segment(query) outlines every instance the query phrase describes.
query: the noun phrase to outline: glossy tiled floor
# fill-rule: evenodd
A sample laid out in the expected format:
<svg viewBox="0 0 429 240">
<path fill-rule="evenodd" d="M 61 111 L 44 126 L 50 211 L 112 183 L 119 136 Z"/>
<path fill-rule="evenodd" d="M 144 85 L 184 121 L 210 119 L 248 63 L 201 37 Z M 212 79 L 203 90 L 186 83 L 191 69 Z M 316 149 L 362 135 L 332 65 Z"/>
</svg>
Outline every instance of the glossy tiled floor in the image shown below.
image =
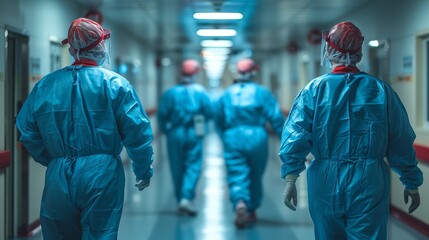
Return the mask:
<svg viewBox="0 0 429 240">
<path fill-rule="evenodd" d="M 155 166 L 155 174 L 151 182 L 151 186 L 142 192 L 137 191 L 133 186 L 134 178 L 127 164 L 127 182 L 126 197 L 119 232 L 119 240 L 242 240 L 268 240 L 285 239 L 292 240 L 296 239 L 305 240 L 314 239 L 313 232 L 313 225 L 308 212 L 306 196 L 305 177 L 301 176 L 298 183 L 299 194 L 298 211 L 292 212 L 282 204 L 283 181 L 279 177 L 279 170 L 280 164 L 277 155 L 279 141 L 275 139 L 270 139 L 271 155 L 264 177 L 265 193 L 263 203 L 258 212 L 258 222 L 253 228 L 238 230 L 233 226 L 234 215 L 229 201 L 220 139 L 214 134 L 209 134 L 205 141 L 205 163 L 198 187 L 196 203 L 199 210 L 197 217 L 181 217 L 176 214 L 176 204 L 174 199 L 165 146 L 163 137 L 158 138 L 154 146 L 157 153 Z M 389 239 L 396 240 L 411 240 L 428 239 L 401 222 L 393 218 L 389 222 Z M 34 237 L 24 239 L 38 240 L 43 239 L 39 231 Z"/>
</svg>

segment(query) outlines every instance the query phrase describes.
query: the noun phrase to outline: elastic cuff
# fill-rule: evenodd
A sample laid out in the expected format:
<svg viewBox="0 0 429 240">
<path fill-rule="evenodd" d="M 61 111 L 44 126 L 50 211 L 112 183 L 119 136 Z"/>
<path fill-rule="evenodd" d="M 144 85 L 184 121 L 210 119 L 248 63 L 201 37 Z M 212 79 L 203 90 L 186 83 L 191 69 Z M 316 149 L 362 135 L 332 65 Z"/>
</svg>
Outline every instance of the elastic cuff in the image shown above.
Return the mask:
<svg viewBox="0 0 429 240">
<path fill-rule="evenodd" d="M 293 175 L 287 175 L 285 178 L 285 180 L 286 182 L 295 183 L 298 177 L 299 176 Z"/>
<path fill-rule="evenodd" d="M 418 189 L 412 189 L 414 190 L 407 189 L 406 190 L 412 194 L 415 194 L 419 192 Z"/>
</svg>

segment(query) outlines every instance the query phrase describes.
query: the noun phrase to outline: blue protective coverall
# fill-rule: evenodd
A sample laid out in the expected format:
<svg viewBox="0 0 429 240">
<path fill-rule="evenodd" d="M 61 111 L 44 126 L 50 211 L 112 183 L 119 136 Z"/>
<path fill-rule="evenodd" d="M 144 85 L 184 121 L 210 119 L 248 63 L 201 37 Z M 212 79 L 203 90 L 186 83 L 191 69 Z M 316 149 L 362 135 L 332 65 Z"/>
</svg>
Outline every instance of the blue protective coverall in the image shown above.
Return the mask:
<svg viewBox="0 0 429 240">
<path fill-rule="evenodd" d="M 40 216 L 44 239 L 50 240 L 67 239 L 116 239 L 123 206 L 125 177 L 122 162 L 119 155 L 124 145 L 133 163 L 133 170 L 137 179 L 150 179 L 153 173 L 151 164 L 153 160 L 153 151 L 151 143 L 153 137 L 149 120 L 134 89 L 126 79 L 115 73 L 101 67 L 84 67 L 80 65 L 66 67 L 47 75 L 36 84 L 17 117 L 16 124 L 21 134 L 20 139 L 35 161 L 47 167 Z"/>
<path fill-rule="evenodd" d="M 316 239 L 387 239 L 387 226 L 389 210 L 390 184 L 389 166 L 396 172 L 407 189 L 415 189 L 421 185 L 423 180 L 422 172 L 418 168 L 413 144 L 415 136 L 404 107 L 396 93 L 388 84 L 365 73 L 359 71 L 355 73 L 347 72 L 323 75 L 311 81 L 300 93 L 295 100 L 289 116 L 284 126 L 279 154 L 282 162 L 281 174 L 283 178 L 290 174 L 298 176 L 305 168 L 306 155 L 310 152 L 315 156 L 307 170 L 309 210 L 314 223 Z"/>
<path fill-rule="evenodd" d="M 227 88 L 221 98 L 217 101 L 215 110 L 216 116 L 215 120 L 217 129 L 223 141 L 224 151 L 224 155 L 227 171 L 227 180 L 229 185 L 230 199 L 234 209 L 240 200 L 245 202 L 249 212 L 254 212 L 261 204 L 263 191 L 262 186 L 262 178 L 268 158 L 268 136 L 265 123 L 269 122 L 275 133 L 280 137 L 284 121 L 284 117 L 274 96 L 265 88 L 251 81 L 240 81 Z"/>
<path fill-rule="evenodd" d="M 203 142 L 203 136 L 196 134 L 194 123 L 194 117 L 199 116 L 204 116 L 204 128 L 206 122 L 212 118 L 213 112 L 211 102 L 203 86 L 196 83 L 181 83 L 166 91 L 162 96 L 159 106 L 158 117 L 159 126 L 162 132 L 166 134 L 167 138 L 167 145 L 171 171 L 177 201 L 184 199 L 193 200 L 195 196 L 195 190 L 200 174 L 202 166 Z"/>
</svg>

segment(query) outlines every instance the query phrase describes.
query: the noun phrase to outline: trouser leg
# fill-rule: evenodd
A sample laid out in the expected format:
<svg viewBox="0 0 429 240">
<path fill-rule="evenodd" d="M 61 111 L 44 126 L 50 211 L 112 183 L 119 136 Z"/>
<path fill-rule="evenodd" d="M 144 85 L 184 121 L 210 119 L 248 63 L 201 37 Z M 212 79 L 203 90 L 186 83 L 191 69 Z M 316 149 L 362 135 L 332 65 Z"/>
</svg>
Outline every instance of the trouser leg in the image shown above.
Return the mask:
<svg viewBox="0 0 429 240">
<path fill-rule="evenodd" d="M 195 190 L 199 179 L 202 166 L 202 140 L 197 140 L 194 144 L 187 149 L 184 165 L 183 184 L 181 190 L 181 197 L 192 201 L 195 197 Z"/>
<path fill-rule="evenodd" d="M 45 184 L 42 198 L 41 207 L 40 218 L 43 236 L 45 240 L 56 240 L 60 239 L 69 240 L 79 240 L 82 236 L 82 231 L 80 223 L 80 214 L 72 202 L 69 190 L 69 182 L 65 173 L 67 168 L 69 167 L 65 159 L 56 159 L 49 164 L 45 175 Z"/>
<path fill-rule="evenodd" d="M 346 230 L 345 219 L 341 217 L 323 213 L 312 210 L 310 212 L 314 225 L 315 240 L 333 240 L 331 239 L 340 240 L 347 240 L 347 235 Z"/>
<path fill-rule="evenodd" d="M 244 156 L 237 152 L 225 152 L 225 159 L 227 171 L 227 179 L 229 187 L 230 199 L 233 205 L 234 210 L 239 201 L 242 200 L 247 204 L 251 203 L 250 202 L 250 168 L 248 164 L 248 160 Z"/>
</svg>

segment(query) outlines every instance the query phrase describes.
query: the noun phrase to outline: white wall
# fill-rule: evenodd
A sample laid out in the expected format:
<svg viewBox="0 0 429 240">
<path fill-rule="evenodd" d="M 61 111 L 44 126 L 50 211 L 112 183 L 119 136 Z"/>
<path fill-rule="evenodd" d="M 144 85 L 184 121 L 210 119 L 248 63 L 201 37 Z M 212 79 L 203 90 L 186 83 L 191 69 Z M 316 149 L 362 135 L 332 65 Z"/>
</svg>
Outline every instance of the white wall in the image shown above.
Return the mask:
<svg viewBox="0 0 429 240">
<path fill-rule="evenodd" d="M 279 87 L 278 91 L 278 98 L 280 105 L 282 109 L 289 110 L 292 106 L 294 100 L 298 92 L 297 87 L 299 84 L 299 69 L 298 55 L 293 55 L 285 52 L 280 55 L 280 58 L 278 68 Z"/>
<path fill-rule="evenodd" d="M 144 74 L 144 80 L 143 78 L 144 86 L 144 95 L 147 97 L 143 99 L 144 103 L 143 103 L 146 109 L 152 109 L 157 108 L 158 102 L 157 104 L 156 88 L 157 76 L 155 63 L 156 61 L 156 57 L 155 53 L 150 51 L 146 49 L 144 56 L 143 63 L 143 68 L 142 70 Z"/>
</svg>

